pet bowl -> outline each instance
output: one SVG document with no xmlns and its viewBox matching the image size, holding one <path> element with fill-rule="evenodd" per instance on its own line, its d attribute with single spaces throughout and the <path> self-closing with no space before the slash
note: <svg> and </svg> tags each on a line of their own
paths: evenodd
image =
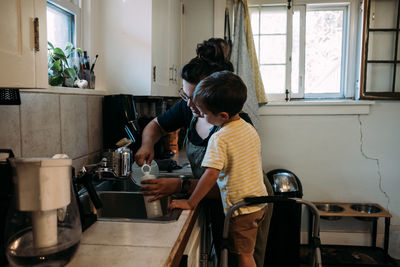
<svg viewBox="0 0 400 267">
<path fill-rule="evenodd" d="M 382 211 L 378 206 L 371 204 L 353 204 L 355 205 L 351 205 L 350 208 L 361 213 L 367 214 L 371 214 L 378 213 Z M 375 217 L 354 217 L 357 219 L 365 221 L 372 221 L 378 219 Z"/>
<path fill-rule="evenodd" d="M 338 213 L 343 211 L 345 209 L 342 207 L 337 205 L 331 204 L 318 204 L 320 205 L 316 205 L 317 209 L 321 211 L 333 213 Z M 342 218 L 341 216 L 321 216 L 322 219 L 329 220 L 338 220 Z"/>
</svg>

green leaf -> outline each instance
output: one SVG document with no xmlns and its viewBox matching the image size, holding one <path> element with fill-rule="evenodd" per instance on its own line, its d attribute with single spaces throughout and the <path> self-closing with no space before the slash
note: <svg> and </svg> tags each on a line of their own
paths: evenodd
<svg viewBox="0 0 400 267">
<path fill-rule="evenodd" d="M 62 72 L 62 64 L 61 60 L 56 60 L 51 67 L 51 70 L 58 72 Z"/>
<path fill-rule="evenodd" d="M 71 43 L 67 43 L 67 45 L 65 49 L 65 53 L 67 58 L 69 58 L 71 54 L 72 54 L 75 49 L 73 45 Z"/>
<path fill-rule="evenodd" d="M 67 58 L 62 50 L 63 49 L 57 48 L 55 48 L 54 51 L 54 58 L 56 59 L 60 59 L 64 62 L 66 66 L 69 66 L 67 60 Z"/>
<path fill-rule="evenodd" d="M 54 51 L 54 47 L 53 44 L 49 41 L 48 40 L 48 45 L 52 51 L 53 49 Z"/>
<path fill-rule="evenodd" d="M 71 50 L 75 48 L 73 47 L 72 43 L 68 42 L 66 45 L 66 46 L 65 50 L 68 51 L 66 50 Z"/>
<path fill-rule="evenodd" d="M 76 48 L 76 50 L 80 53 L 78 54 L 83 55 L 83 53 L 81 49 L 80 48 Z"/>
<path fill-rule="evenodd" d="M 69 76 L 74 83 L 76 77 L 76 73 L 74 69 L 72 68 L 67 68 L 64 70 L 64 74 L 66 74 L 63 76 Z"/>
<path fill-rule="evenodd" d="M 62 49 L 58 48 L 54 48 L 54 54 L 60 57 L 65 57 L 65 55 Z"/>
<path fill-rule="evenodd" d="M 50 77 L 49 82 L 50 85 L 55 86 L 60 86 L 64 83 L 65 79 L 64 77 L 63 77 L 60 74 Z"/>
</svg>

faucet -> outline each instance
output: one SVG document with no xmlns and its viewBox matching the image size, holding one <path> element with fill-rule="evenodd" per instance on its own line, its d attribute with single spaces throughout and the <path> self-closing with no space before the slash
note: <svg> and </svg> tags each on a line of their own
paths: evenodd
<svg viewBox="0 0 400 267">
<path fill-rule="evenodd" d="M 96 176 L 100 180 L 117 180 L 121 181 L 128 180 L 130 177 L 131 172 L 130 169 L 130 157 L 128 158 L 121 157 L 121 163 L 119 167 L 117 165 L 116 170 L 112 168 L 107 167 L 108 163 L 107 158 L 103 158 L 100 162 L 83 166 L 74 180 L 77 184 L 81 184 L 86 188 L 90 198 L 92 202 L 96 209 L 102 208 L 102 203 L 93 184 L 93 180 Z"/>
</svg>

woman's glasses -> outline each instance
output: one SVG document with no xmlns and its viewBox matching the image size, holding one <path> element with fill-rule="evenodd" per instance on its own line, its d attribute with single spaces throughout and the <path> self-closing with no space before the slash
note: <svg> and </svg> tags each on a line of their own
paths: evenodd
<svg viewBox="0 0 400 267">
<path fill-rule="evenodd" d="M 192 97 L 187 96 L 182 87 L 181 89 L 179 89 L 178 93 L 181 98 L 185 101 L 188 102 L 186 101 L 190 100 L 192 101 Z"/>
</svg>

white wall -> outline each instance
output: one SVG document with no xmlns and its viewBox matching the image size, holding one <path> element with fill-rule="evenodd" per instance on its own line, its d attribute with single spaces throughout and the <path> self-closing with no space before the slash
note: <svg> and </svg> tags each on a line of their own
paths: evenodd
<svg viewBox="0 0 400 267">
<path fill-rule="evenodd" d="M 90 1 L 87 5 L 85 11 L 86 20 L 85 24 L 86 30 L 85 34 L 89 34 L 91 39 L 85 38 L 92 60 L 97 53 L 99 56 L 95 69 L 96 77 L 96 90 L 121 93 L 124 92 L 130 93 L 134 87 L 137 94 L 147 94 L 151 85 L 151 37 L 152 21 L 151 2 L 138 0 L 132 1 L 115 1 L 98 0 Z M 145 80 L 141 77 L 149 77 Z M 136 63 L 141 61 L 141 65 Z"/>
<path fill-rule="evenodd" d="M 343 202 L 365 202 L 378 203 L 389 211 L 394 216 L 391 220 L 390 252 L 392 256 L 400 257 L 399 237 L 400 225 L 400 196 L 397 192 L 400 188 L 400 121 L 398 117 L 400 113 L 400 102 L 378 101 L 372 107 L 369 115 L 328 115 L 262 116 L 259 132 L 262 143 L 263 167 L 265 171 L 277 168 L 285 168 L 295 173 L 299 178 L 303 186 L 304 199 L 312 201 Z M 349 231 L 357 221 L 349 222 L 343 231 Z"/>
</svg>

